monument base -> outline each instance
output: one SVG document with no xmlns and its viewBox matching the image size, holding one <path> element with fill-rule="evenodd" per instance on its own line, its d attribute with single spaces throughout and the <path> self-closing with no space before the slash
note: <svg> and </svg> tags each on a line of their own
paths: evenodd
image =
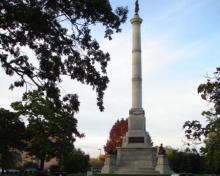
<svg viewBox="0 0 220 176">
<path fill-rule="evenodd" d="M 104 167 L 103 168 L 102 173 L 128 174 L 157 174 L 160 172 L 155 169 L 157 162 L 157 148 L 153 147 L 153 143 L 149 134 L 145 129 L 145 119 L 144 110 L 139 108 L 132 108 L 129 113 L 128 124 L 128 131 L 123 138 L 122 147 L 117 148 L 117 154 L 116 158 L 107 156 Z"/>
<path fill-rule="evenodd" d="M 115 172 L 116 162 L 116 156 L 114 155 L 106 155 L 105 158 L 105 162 L 103 167 L 101 171 L 101 173 L 110 174 Z"/>
<path fill-rule="evenodd" d="M 155 168 L 157 163 L 157 159 L 156 152 L 157 154 L 157 149 L 153 147 L 148 147 L 147 149 L 144 145 L 143 147 L 135 147 L 137 148 L 131 147 L 123 147 L 117 148 L 117 156 L 107 155 L 106 154 L 106 158 L 104 166 L 102 170 L 102 173 L 107 174 L 112 174 L 110 173 L 119 174 L 159 174 L 159 172 L 155 170 Z"/>
<path fill-rule="evenodd" d="M 155 170 L 157 160 L 156 156 L 157 150 L 156 148 L 150 147 L 146 148 L 145 146 L 141 147 L 136 147 L 136 148 L 132 146 L 133 147 L 122 147 L 117 149 L 116 169 L 115 172 L 115 173 L 124 174 L 132 174 L 134 173 L 145 174 L 149 173 L 147 174 L 160 173 L 156 171 Z"/>
<path fill-rule="evenodd" d="M 160 174 L 171 174 L 172 172 L 171 168 L 170 170 L 168 159 L 166 155 L 158 155 L 158 159 L 156 169 Z"/>
</svg>

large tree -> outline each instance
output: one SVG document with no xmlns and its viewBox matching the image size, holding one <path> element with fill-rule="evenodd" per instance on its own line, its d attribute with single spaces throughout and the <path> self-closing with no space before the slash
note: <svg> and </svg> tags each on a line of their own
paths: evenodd
<svg viewBox="0 0 220 176">
<path fill-rule="evenodd" d="M 171 170 L 177 173 L 185 172 L 192 173 L 205 173 L 205 171 L 208 171 L 208 167 L 205 165 L 205 161 L 204 157 L 200 155 L 197 151 L 198 150 L 192 149 L 193 150 L 186 149 L 182 151 L 180 150 L 173 149 L 169 147 L 169 148 L 166 149 L 166 152 Z"/>
<path fill-rule="evenodd" d="M 119 7 L 113 10 L 108 0 L 1 0 L 0 7 L 0 61 L 7 75 L 11 76 L 15 74 L 20 78 L 12 84 L 10 88 L 35 84 L 38 89 L 45 91 L 47 97 L 53 100 L 55 104 L 59 107 L 62 101 L 60 94 L 60 89 L 59 85 L 62 80 L 63 76 L 68 76 L 69 78 L 91 86 L 97 93 L 97 104 L 102 111 L 103 109 L 103 95 L 109 81 L 106 72 L 107 63 L 110 59 L 109 54 L 104 52 L 100 49 L 99 43 L 91 36 L 91 32 L 92 26 L 99 24 L 103 25 L 105 29 L 104 37 L 111 39 L 113 32 L 121 32 L 120 25 L 125 22 L 127 15 L 127 8 Z"/>
<path fill-rule="evenodd" d="M 16 162 L 19 157 L 17 150 L 23 150 L 26 145 L 26 132 L 24 122 L 21 121 L 16 113 L 10 111 L 2 108 L 0 108 L 0 165 L 2 169 L 2 173 L 4 170 L 16 165 L 15 164 Z"/>
<path fill-rule="evenodd" d="M 186 137 L 194 142 L 195 141 L 204 142 L 205 146 L 201 148 L 201 150 L 205 156 L 209 164 L 213 166 L 213 171 L 220 173 L 220 67 L 215 71 L 213 76 L 209 77 L 208 78 L 206 83 L 205 84 L 201 84 L 198 88 L 198 93 L 200 93 L 202 98 L 203 99 L 207 101 L 211 107 L 209 110 L 203 111 L 202 115 L 206 117 L 207 123 L 204 127 L 199 121 L 186 121 L 183 127 L 185 128 Z"/>
<path fill-rule="evenodd" d="M 123 118 L 121 119 L 116 121 L 114 125 L 112 127 L 110 131 L 109 138 L 107 141 L 106 145 L 104 147 L 105 153 L 110 154 L 114 154 L 112 155 L 116 154 L 117 150 L 117 147 L 121 147 L 123 138 L 128 130 L 128 119 L 123 119 Z"/>
<path fill-rule="evenodd" d="M 25 117 L 28 121 L 27 130 L 30 135 L 30 140 L 29 144 L 28 151 L 30 155 L 34 156 L 41 161 L 40 166 L 41 171 L 44 167 L 44 161 L 56 157 L 62 159 L 63 155 L 67 154 L 70 151 L 72 151 L 73 145 L 74 140 L 75 142 L 75 137 L 82 137 L 83 135 L 78 132 L 77 128 L 77 121 L 74 117 L 74 114 L 79 110 L 74 108 L 78 106 L 79 102 L 74 100 L 76 100 L 74 96 L 70 95 L 65 96 L 62 101 L 62 105 L 58 110 L 54 103 L 48 100 L 43 92 L 33 91 L 24 94 L 21 102 L 16 102 L 12 103 L 12 106 L 16 112 L 20 115 Z"/>
<path fill-rule="evenodd" d="M 89 166 L 89 155 L 87 155 L 82 151 L 79 149 L 74 149 L 66 155 L 64 155 L 63 164 L 64 167 L 63 170 L 68 173 L 84 173 L 88 170 Z"/>
</svg>

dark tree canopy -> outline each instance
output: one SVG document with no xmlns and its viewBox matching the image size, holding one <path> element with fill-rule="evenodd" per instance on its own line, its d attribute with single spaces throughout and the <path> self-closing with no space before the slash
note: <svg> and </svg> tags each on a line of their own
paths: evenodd
<svg viewBox="0 0 220 176">
<path fill-rule="evenodd" d="M 195 149 L 191 150 L 185 149 L 187 150 L 182 151 L 180 150 L 176 150 L 171 148 L 167 148 L 166 151 L 167 151 L 167 155 L 170 167 L 171 167 L 171 170 L 177 173 L 185 172 L 186 173 L 209 173 L 209 166 L 206 165 L 204 157 L 199 154 Z"/>
<path fill-rule="evenodd" d="M 10 111 L 2 108 L 0 108 L 0 150 L 1 154 L 2 152 L 2 151 L 11 149 L 23 149 L 24 145 L 25 147 L 25 142 L 24 142 L 26 138 L 25 127 L 24 122 L 21 121 L 16 113 Z"/>
<path fill-rule="evenodd" d="M 1 0 L 0 7 L 0 61 L 7 75 L 11 76 L 15 74 L 19 76 L 19 80 L 15 81 L 10 88 L 28 86 L 32 84 L 36 85 L 38 89 L 46 91 L 47 97 L 54 101 L 56 105 L 60 106 L 60 90 L 59 85 L 62 80 L 62 76 L 67 76 L 84 84 L 90 85 L 97 93 L 97 104 L 102 111 L 103 109 L 103 95 L 109 81 L 106 72 L 107 63 L 110 59 L 109 54 L 104 52 L 100 49 L 99 43 L 91 36 L 91 30 L 92 26 L 98 23 L 102 24 L 105 28 L 105 33 L 104 37 L 111 39 L 112 33 L 121 31 L 120 27 L 125 21 L 127 17 L 127 8 L 118 7 L 114 12 L 108 0 L 18 0 Z M 36 57 L 30 57 L 29 51 Z"/>
<path fill-rule="evenodd" d="M 89 166 L 89 155 L 86 155 L 84 152 L 79 149 L 74 149 L 66 155 L 64 155 L 63 163 L 64 167 L 63 170 L 68 173 L 84 173 L 88 170 Z"/>
<path fill-rule="evenodd" d="M 110 154 L 116 154 L 117 150 L 117 147 L 121 147 L 123 138 L 126 134 L 126 133 L 128 130 L 128 119 L 124 119 L 122 118 L 121 120 L 117 120 L 115 124 L 112 127 L 110 131 L 109 138 L 107 141 L 106 145 L 104 147 L 105 153 Z"/>
<path fill-rule="evenodd" d="M 77 127 L 77 121 L 74 117 L 74 113 L 78 110 L 73 108 L 78 106 L 79 102 L 75 101 L 75 97 L 70 95 L 64 97 L 62 101 L 62 105 L 58 110 L 52 102 L 45 98 L 44 92 L 35 91 L 24 94 L 21 102 L 15 102 L 11 105 L 18 114 L 23 116 L 27 119 L 28 123 L 27 127 L 27 131 L 30 135 L 29 145 L 27 149 L 30 155 L 34 156 L 41 160 L 41 164 L 40 169 L 44 169 L 44 161 L 50 159 L 54 157 L 61 158 L 63 155 L 72 150 L 73 146 L 73 142 L 75 141 L 75 137 L 82 137 L 83 135 L 78 132 Z M 73 107 L 72 105 L 77 105 Z"/>
<path fill-rule="evenodd" d="M 26 132 L 24 122 L 21 121 L 16 113 L 10 111 L 2 108 L 0 108 L 0 166 L 3 172 L 8 166 L 13 162 L 17 152 L 16 153 L 17 148 L 19 150 L 23 150 L 26 145 Z"/>
</svg>

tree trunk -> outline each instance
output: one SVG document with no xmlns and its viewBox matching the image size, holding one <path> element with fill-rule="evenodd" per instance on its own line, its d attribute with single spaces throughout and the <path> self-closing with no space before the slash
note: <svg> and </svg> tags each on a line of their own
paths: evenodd
<svg viewBox="0 0 220 176">
<path fill-rule="evenodd" d="M 45 158 L 41 158 L 40 161 L 40 169 L 41 171 L 44 170 L 44 166 Z"/>
<path fill-rule="evenodd" d="M 1 157 L 2 162 L 1 160 L 2 164 L 1 168 L 2 166 L 2 174 L 4 174 L 5 170 L 5 159 L 6 161 L 5 157 L 6 158 L 4 154 L 2 152 L 2 159 Z"/>
</svg>

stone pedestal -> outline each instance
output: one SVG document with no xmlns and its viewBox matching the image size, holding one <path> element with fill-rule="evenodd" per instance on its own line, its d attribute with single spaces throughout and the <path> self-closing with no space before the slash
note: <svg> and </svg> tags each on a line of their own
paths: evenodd
<svg viewBox="0 0 220 176">
<path fill-rule="evenodd" d="M 116 156 L 114 155 L 106 155 L 105 158 L 105 162 L 101 172 L 105 174 L 109 174 L 114 173 L 116 168 L 115 169 L 116 163 Z"/>
<path fill-rule="evenodd" d="M 128 124 L 128 131 L 123 139 L 122 147 L 139 147 L 143 148 L 144 147 L 152 147 L 153 144 L 152 143 L 151 138 L 149 134 L 145 129 L 145 114 L 143 109 L 139 108 L 133 108 L 129 111 Z"/>
<path fill-rule="evenodd" d="M 115 173 L 124 174 L 138 174 L 136 173 L 143 174 L 155 174 L 160 173 L 155 170 L 157 160 L 156 155 L 157 157 L 157 149 L 154 147 L 152 147 L 152 142 L 149 134 L 145 129 L 145 119 L 144 110 L 139 108 L 133 108 L 129 111 L 128 126 L 128 131 L 123 139 L 122 147 L 118 148 L 117 149 L 116 168 Z"/>
<path fill-rule="evenodd" d="M 156 152 L 157 152 L 156 148 L 151 147 L 147 147 L 141 146 L 143 147 L 138 146 L 140 147 L 122 147 L 117 149 L 117 155 L 116 164 L 116 168 L 115 173 L 122 174 L 155 174 L 160 172 L 155 171 L 156 161 Z"/>
<path fill-rule="evenodd" d="M 156 169 L 160 174 L 171 174 L 172 172 L 169 166 L 169 164 L 168 159 L 166 155 L 158 155 L 158 157 Z"/>
</svg>

